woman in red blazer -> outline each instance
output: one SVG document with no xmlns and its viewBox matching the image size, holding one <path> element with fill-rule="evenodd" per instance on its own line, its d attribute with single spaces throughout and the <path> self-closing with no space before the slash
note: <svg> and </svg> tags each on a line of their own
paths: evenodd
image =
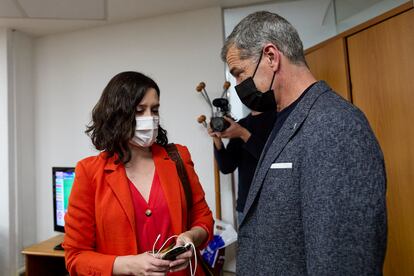
<svg viewBox="0 0 414 276">
<path fill-rule="evenodd" d="M 160 91 L 156 83 L 151 79 L 137 72 L 122 72 L 111 79 L 92 113 L 92 121 L 87 131 L 96 149 L 102 152 L 98 155 L 81 160 L 76 167 L 74 184 L 72 189 L 67 213 L 65 217 L 65 236 L 63 246 L 65 250 L 66 266 L 71 275 L 187 275 L 189 263 L 194 252 L 190 250 L 180 255 L 172 261 L 160 259 L 157 255 L 148 252 L 161 247 L 170 236 L 177 235 L 175 245 L 193 244 L 199 249 L 204 247 L 213 235 L 213 220 L 211 212 L 204 198 L 204 193 L 194 169 L 187 147 L 176 145 L 185 165 L 191 187 L 192 201 L 192 208 L 187 208 L 186 196 L 176 169 L 174 161 L 170 159 L 164 147 L 168 142 L 165 130 L 159 126 L 158 112 Z M 205 275 L 198 264 L 196 275 Z"/>
</svg>

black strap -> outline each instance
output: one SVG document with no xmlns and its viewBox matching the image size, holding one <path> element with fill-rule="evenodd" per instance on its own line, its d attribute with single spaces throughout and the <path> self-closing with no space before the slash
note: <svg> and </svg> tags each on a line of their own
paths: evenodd
<svg viewBox="0 0 414 276">
<path fill-rule="evenodd" d="M 170 143 L 165 146 L 165 148 L 169 156 L 175 163 L 177 172 L 180 178 L 185 194 L 187 205 L 187 209 L 190 210 L 192 206 L 192 194 L 191 187 L 189 181 L 188 175 L 186 170 L 182 159 L 175 144 L 174 143 Z"/>
<path fill-rule="evenodd" d="M 185 194 L 188 209 L 191 209 L 192 205 L 192 193 L 187 172 L 184 166 L 183 160 L 182 159 L 175 144 L 171 143 L 164 146 L 169 156 L 175 163 L 178 175 L 179 175 Z M 201 262 L 204 273 L 208 276 L 214 276 L 215 274 L 212 268 L 210 268 L 208 264 L 203 259 L 198 250 L 197 257 L 200 262 Z M 224 256 L 224 249 L 220 249 L 219 254 Z M 189 224 L 189 217 L 187 221 Z"/>
</svg>

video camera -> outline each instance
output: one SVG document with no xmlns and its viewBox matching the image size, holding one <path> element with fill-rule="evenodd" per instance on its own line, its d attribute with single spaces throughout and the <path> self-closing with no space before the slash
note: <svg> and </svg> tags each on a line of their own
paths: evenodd
<svg viewBox="0 0 414 276">
<path fill-rule="evenodd" d="M 221 132 L 227 129 L 230 125 L 230 123 L 224 119 L 224 116 L 231 117 L 230 112 L 230 108 L 228 100 L 224 98 L 218 98 L 214 99 L 212 104 L 217 108 L 216 112 L 215 112 L 213 117 L 210 120 L 210 127 L 211 127 L 213 131 Z"/>
<path fill-rule="evenodd" d="M 224 119 L 224 116 L 232 118 L 230 110 L 230 105 L 228 99 L 227 91 L 230 87 L 230 83 L 226 81 L 223 86 L 223 92 L 220 98 L 216 98 L 211 102 L 207 92 L 205 89 L 206 86 L 204 82 L 200 82 L 196 87 L 196 91 L 200 93 L 211 108 L 211 112 L 210 125 L 211 129 L 215 132 L 222 132 L 227 129 L 230 125 L 230 123 Z M 198 118 L 199 123 L 205 123 L 206 117 L 203 115 Z"/>
</svg>

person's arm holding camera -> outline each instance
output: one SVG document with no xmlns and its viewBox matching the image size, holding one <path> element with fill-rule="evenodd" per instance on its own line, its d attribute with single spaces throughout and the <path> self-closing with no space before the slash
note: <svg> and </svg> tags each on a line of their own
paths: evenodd
<svg viewBox="0 0 414 276">
<path fill-rule="evenodd" d="M 220 132 L 214 132 L 209 126 L 208 130 L 208 134 L 213 138 L 214 145 L 216 150 L 221 150 L 223 148 L 223 144 L 221 139 Z"/>
<path fill-rule="evenodd" d="M 210 128 L 209 133 L 213 137 L 215 146 L 219 152 L 223 146 L 224 148 L 221 138 L 229 138 L 230 141 L 226 148 L 228 152 L 232 152 L 234 153 L 240 151 L 241 147 L 248 152 L 258 160 L 259 160 L 261 153 L 266 142 L 260 135 L 256 135 L 240 124 L 232 119 L 228 117 L 224 117 L 225 120 L 231 124 L 225 131 L 221 132 L 213 132 Z M 240 138 L 244 143 L 233 143 L 233 141 L 237 141 L 236 138 Z"/>
<path fill-rule="evenodd" d="M 226 138 L 238 138 L 242 139 L 244 143 L 242 145 L 243 149 L 250 153 L 253 157 L 259 160 L 263 149 L 266 143 L 266 138 L 261 135 L 257 133 L 253 133 L 241 125 L 230 118 L 224 117 L 230 124 L 230 127 L 221 133 L 221 137 Z M 232 145 L 229 144 L 227 148 L 229 151 Z"/>
<path fill-rule="evenodd" d="M 251 134 L 248 130 L 233 120 L 227 117 L 223 117 L 231 124 L 225 131 L 221 132 L 214 132 L 210 127 L 208 130 L 209 135 L 213 138 L 214 144 L 214 151 L 215 155 L 220 171 L 225 174 L 233 172 L 239 165 L 240 160 L 240 156 L 242 149 L 244 143 L 250 138 Z M 230 140 L 226 147 L 224 145 L 221 138 L 229 138 Z"/>
<path fill-rule="evenodd" d="M 230 126 L 222 132 L 218 133 L 219 137 L 232 139 L 233 138 L 238 138 L 242 139 L 245 144 L 248 141 L 251 136 L 251 134 L 248 130 L 232 119 L 228 117 L 225 116 L 224 118 L 228 123 L 229 121 Z"/>
<path fill-rule="evenodd" d="M 222 142 L 221 138 L 226 138 L 230 139 L 234 138 L 238 138 L 242 139 L 245 143 L 248 141 L 252 134 L 248 130 L 232 119 L 227 117 L 223 117 L 228 123 L 229 121 L 230 126 L 222 132 L 214 132 L 210 127 L 208 130 L 209 135 L 212 137 L 217 150 L 220 150 L 222 147 Z"/>
</svg>

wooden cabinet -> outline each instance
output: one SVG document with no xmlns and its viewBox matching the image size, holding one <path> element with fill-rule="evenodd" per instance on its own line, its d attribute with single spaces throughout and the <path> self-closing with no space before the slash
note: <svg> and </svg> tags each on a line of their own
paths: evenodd
<svg viewBox="0 0 414 276">
<path fill-rule="evenodd" d="M 387 256 L 384 271 L 386 275 L 414 275 L 414 115 L 414 10 L 410 10 L 347 38 L 349 54 L 350 76 L 352 87 L 353 103 L 364 111 L 381 145 L 385 159 L 387 175 L 387 188 L 388 219 L 389 223 Z"/>
<path fill-rule="evenodd" d="M 414 275 L 414 15 L 413 2 L 409 2 L 391 11 L 306 51 L 306 57 L 310 68 L 317 78 L 326 80 L 335 90 L 340 91 L 343 80 L 348 80 L 349 97 L 343 96 L 361 109 L 367 117 L 383 150 L 387 174 L 387 194 L 388 238 L 387 251 L 384 268 L 384 275 L 390 276 L 399 275 Z M 346 71 L 337 68 L 344 68 L 341 50 L 345 48 L 345 63 Z"/>
<path fill-rule="evenodd" d="M 332 88 L 336 92 L 346 99 L 350 101 L 350 94 L 348 81 L 346 47 L 344 38 L 338 38 L 334 40 L 322 45 L 313 51 L 309 52 L 306 56 L 307 63 L 314 76 L 319 80 L 325 80 Z"/>
<path fill-rule="evenodd" d="M 58 236 L 54 237 L 47 240 L 31 246 L 24 249 L 21 253 L 25 255 L 26 260 L 25 269 L 26 270 L 25 275 L 28 276 L 52 275 L 55 276 L 64 276 L 69 275 L 65 267 L 64 251 L 60 250 L 54 250 L 54 247 L 63 241 L 63 234 Z"/>
</svg>

